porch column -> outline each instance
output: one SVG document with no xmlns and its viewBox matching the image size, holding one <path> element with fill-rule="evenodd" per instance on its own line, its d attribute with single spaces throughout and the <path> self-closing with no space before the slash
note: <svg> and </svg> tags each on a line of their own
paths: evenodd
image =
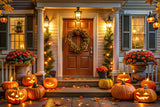
<svg viewBox="0 0 160 107">
<path fill-rule="evenodd" d="M 113 62 L 113 68 L 112 75 L 113 77 L 118 75 L 119 73 L 119 9 L 113 9 L 114 17 L 114 28 L 113 43 L 113 60 L 114 64 Z"/>
<path fill-rule="evenodd" d="M 44 15 L 44 9 L 42 8 L 37 8 L 38 14 L 38 41 L 37 56 L 37 62 L 38 60 L 37 65 L 37 73 L 44 74 L 45 73 L 44 70 L 44 34 L 43 29 Z"/>
</svg>

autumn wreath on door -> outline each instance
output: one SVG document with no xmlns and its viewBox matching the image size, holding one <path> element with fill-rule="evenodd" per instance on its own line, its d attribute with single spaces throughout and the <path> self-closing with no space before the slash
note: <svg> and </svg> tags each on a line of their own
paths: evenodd
<svg viewBox="0 0 160 107">
<path fill-rule="evenodd" d="M 79 28 L 75 29 L 73 29 L 73 30 L 68 32 L 66 38 L 65 37 L 65 42 L 68 43 L 69 47 L 71 48 L 72 52 L 79 54 L 80 53 L 87 49 L 90 42 L 90 35 L 85 31 Z M 75 43 L 73 42 L 72 37 L 73 36 L 80 36 L 82 39 L 82 43 L 81 41 L 80 47 Z"/>
</svg>

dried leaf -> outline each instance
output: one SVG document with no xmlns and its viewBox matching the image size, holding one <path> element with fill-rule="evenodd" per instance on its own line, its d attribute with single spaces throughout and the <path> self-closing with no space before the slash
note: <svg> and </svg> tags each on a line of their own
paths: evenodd
<svg viewBox="0 0 160 107">
<path fill-rule="evenodd" d="M 79 96 L 79 98 L 83 98 L 83 96 Z"/>
<path fill-rule="evenodd" d="M 117 103 L 115 102 L 113 102 L 110 104 L 117 105 Z"/>
<path fill-rule="evenodd" d="M 61 103 L 59 102 L 54 102 L 54 105 L 57 106 L 61 106 Z"/>
<path fill-rule="evenodd" d="M 153 0 L 146 0 L 145 4 L 146 3 L 149 3 L 151 6 L 153 2 Z"/>
</svg>

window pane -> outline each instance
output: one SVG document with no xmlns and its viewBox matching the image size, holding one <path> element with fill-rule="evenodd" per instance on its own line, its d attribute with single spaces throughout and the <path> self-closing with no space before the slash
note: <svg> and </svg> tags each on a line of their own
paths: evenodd
<svg viewBox="0 0 160 107">
<path fill-rule="evenodd" d="M 10 40 L 11 44 L 11 49 L 24 49 L 25 40 L 24 42 L 25 38 L 24 40 L 25 35 L 24 37 L 25 31 L 25 18 L 23 17 L 10 17 L 10 33 L 11 37 L 10 35 L 11 40 L 10 38 L 11 42 Z"/>
<path fill-rule="evenodd" d="M 6 25 L 8 24 L 0 23 L 0 31 L 6 31 Z"/>
<path fill-rule="evenodd" d="M 145 17 L 143 16 L 132 16 L 132 49 L 143 49 L 144 47 L 144 41 L 145 29 L 144 25 L 145 27 L 145 22 L 144 24 L 145 20 Z"/>
</svg>

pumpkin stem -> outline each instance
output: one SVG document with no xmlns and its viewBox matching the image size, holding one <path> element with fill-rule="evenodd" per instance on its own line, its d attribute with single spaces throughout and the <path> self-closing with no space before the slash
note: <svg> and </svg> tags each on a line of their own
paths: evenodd
<svg viewBox="0 0 160 107">
<path fill-rule="evenodd" d="M 37 84 L 36 83 L 35 81 L 32 87 L 33 88 L 38 88 Z"/>
<path fill-rule="evenodd" d="M 31 71 L 28 71 L 27 74 L 28 75 Z"/>
<path fill-rule="evenodd" d="M 19 87 L 17 87 L 17 90 L 19 90 Z"/>
<path fill-rule="evenodd" d="M 117 79 L 120 81 L 122 81 L 121 85 L 125 85 L 126 83 L 121 79 Z"/>
<path fill-rule="evenodd" d="M 146 83 L 144 86 L 144 89 L 148 89 L 148 87 Z"/>
<path fill-rule="evenodd" d="M 107 79 L 107 76 L 105 76 L 105 79 Z"/>
</svg>

